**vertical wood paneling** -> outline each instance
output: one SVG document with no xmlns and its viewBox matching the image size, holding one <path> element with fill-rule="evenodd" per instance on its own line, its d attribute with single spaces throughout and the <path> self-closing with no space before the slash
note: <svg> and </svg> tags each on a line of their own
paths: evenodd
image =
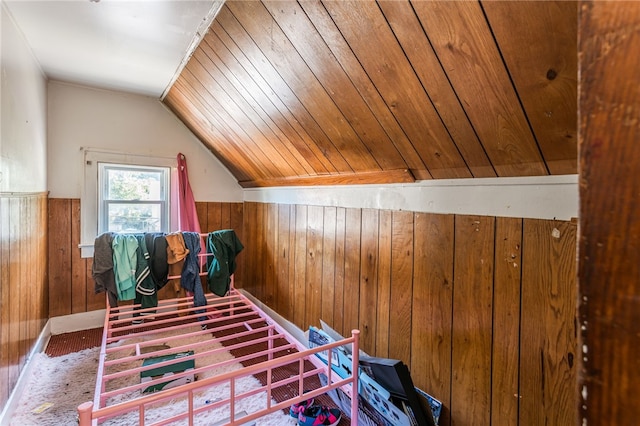
<svg viewBox="0 0 640 426">
<path fill-rule="evenodd" d="M 10 212 L 9 199 L 5 197 L 0 197 L 0 308 L 0 349 L 0 401 L 3 405 L 7 400 L 12 386 L 9 376 L 11 365 L 9 355 L 11 315 L 8 307 L 11 299 L 10 270 L 10 241 L 9 237 L 10 219 Z"/>
<path fill-rule="evenodd" d="M 39 310 L 40 328 L 44 326 L 49 317 L 49 290 L 48 286 L 49 274 L 48 265 L 51 260 L 49 259 L 46 260 L 42 259 L 38 264 L 38 268 L 39 272 L 38 277 L 38 282 L 42 283 L 41 288 Z M 39 197 L 38 209 L 39 213 L 38 222 L 39 226 L 37 234 L 40 236 L 40 244 L 38 248 L 38 253 L 41 253 L 45 258 L 48 251 L 48 200 L 47 196 L 43 195 Z"/>
<path fill-rule="evenodd" d="M 307 328 L 307 324 L 305 324 L 307 306 L 306 293 L 306 273 L 305 269 L 306 265 L 307 241 L 307 222 L 308 206 L 297 205 L 295 218 L 294 265 L 294 286 L 293 291 L 294 299 L 293 320 L 295 324 L 303 330 Z"/>
<path fill-rule="evenodd" d="M 246 247 L 238 263 L 244 277 L 244 287 L 304 330 L 322 318 L 345 336 L 354 327 L 361 328 L 363 348 L 375 355 L 401 359 L 410 366 L 414 383 L 446 404 L 440 425 L 511 424 L 540 424 L 542 415 L 549 424 L 572 424 L 567 412 L 575 400 L 575 375 L 569 366 L 575 355 L 575 293 L 575 226 L 562 221 L 526 220 L 523 240 L 522 219 L 443 215 L 379 210 L 251 203 L 217 203 L 221 226 L 234 228 Z M 6 265 L 11 245 L 9 221 L 2 216 L 2 264 Z M 52 211 L 68 213 L 66 222 L 71 224 L 70 200 L 50 200 Z M 0 342 L 7 347 L 13 327 L 3 322 L 0 331 Z M 64 304 L 71 311 L 73 298 L 70 293 Z M 10 369 L 5 367 L 0 378 L 9 377 Z M 553 228 L 559 229 L 560 239 L 554 238 Z M 12 277 L 2 269 L 3 281 Z M 210 203 L 203 203 L 208 217 Z M 61 247 L 59 240 L 47 247 Z M 100 308 L 104 305 L 104 294 L 100 295 Z M 62 241 L 72 233 L 68 227 Z M 3 285 L 2 298 L 9 297 Z M 0 198 L 2 208 L 10 204 Z M 9 350 L 0 359 L 9 359 Z M 522 284 L 522 309 L 519 295 Z M 85 269 L 90 275 L 90 261 Z M 49 227 L 50 238 L 56 235 Z"/>
<path fill-rule="evenodd" d="M 0 407 L 4 407 L 27 361 L 28 356 L 34 345 L 49 315 L 47 292 L 47 247 L 46 243 L 47 215 L 47 194 L 0 194 L 0 377 Z"/>
<path fill-rule="evenodd" d="M 72 295 L 71 232 L 70 226 L 71 220 L 71 199 L 49 199 L 49 240 L 48 257 L 52 260 L 56 260 L 49 263 L 49 312 L 50 316 L 54 316 L 67 315 L 72 313 L 71 299 Z"/>
<path fill-rule="evenodd" d="M 413 212 L 394 211 L 392 215 L 392 238 L 391 303 L 390 329 L 397 332 L 391 332 L 389 338 L 389 357 L 404 360 L 410 367 L 411 357 L 411 337 L 412 285 L 414 254 L 414 245 Z"/>
<path fill-rule="evenodd" d="M 346 208 L 336 208 L 336 248 L 335 271 L 335 283 L 334 290 L 335 304 L 333 328 L 344 336 L 344 331 L 343 327 L 344 321 L 345 287 L 346 235 L 347 231 Z M 346 297 L 346 301 L 350 300 Z"/>
<path fill-rule="evenodd" d="M 272 308 L 275 308 L 276 301 L 279 297 L 278 286 L 274 285 L 276 278 L 276 261 L 277 257 L 275 252 L 276 250 L 278 237 L 277 228 L 277 205 L 273 204 L 266 204 L 264 213 L 266 217 L 266 221 L 264 241 L 264 249 L 261 258 L 261 263 L 265 270 L 263 290 L 264 295 L 263 299 L 266 304 Z"/>
<path fill-rule="evenodd" d="M 322 243 L 324 216 L 323 211 L 323 207 L 317 206 L 309 206 L 308 209 L 307 239 L 306 262 L 305 268 L 306 272 L 306 315 L 305 324 L 309 325 L 320 326 L 319 320 L 322 314 L 322 301 L 323 297 L 322 288 L 322 266 L 323 252 Z"/>
<path fill-rule="evenodd" d="M 295 297 L 296 279 L 295 275 L 296 265 L 295 261 L 297 248 L 296 243 L 297 239 L 296 232 L 297 221 L 296 217 L 298 213 L 295 205 L 289 206 L 290 220 L 289 242 L 288 244 L 289 248 L 288 261 L 289 265 L 288 278 L 289 276 L 288 286 L 289 290 L 288 295 L 288 307 L 290 314 L 289 319 L 293 321 L 296 308 L 295 303 L 296 301 Z"/>
<path fill-rule="evenodd" d="M 8 382 L 11 388 L 16 383 L 20 369 L 19 362 L 19 348 L 21 340 L 19 333 L 20 318 L 19 317 L 19 306 L 18 302 L 21 296 L 21 292 L 19 287 L 21 278 L 19 274 L 20 258 L 19 260 L 20 248 L 18 244 L 19 224 L 21 213 L 17 207 L 16 199 L 10 198 L 8 203 L 9 211 L 8 242 L 9 246 L 7 254 L 9 258 L 9 273 L 10 299 L 7 304 L 1 308 L 9 312 L 8 333 L 8 338 L 9 344 L 7 352 L 8 358 Z"/>
<path fill-rule="evenodd" d="M 23 285 L 29 285 L 29 273 L 30 269 L 28 263 L 31 256 L 30 249 L 31 230 L 28 226 L 30 205 L 29 200 L 22 198 L 14 198 L 12 201 L 16 202 L 16 207 L 20 214 L 20 220 L 16 229 L 16 235 L 18 246 L 18 251 L 14 252 L 19 256 L 15 257 L 18 267 L 18 275 L 22 281 Z M 18 328 L 19 344 L 18 348 L 19 352 L 18 358 L 19 370 L 23 369 L 28 353 L 28 342 L 29 340 L 27 322 L 27 312 L 29 304 L 29 299 L 23 290 L 20 297 L 12 299 L 12 304 L 18 305 Z"/>
<path fill-rule="evenodd" d="M 576 352 L 575 323 L 575 225 L 565 222 L 527 220 L 524 242 L 522 219 L 479 216 L 447 215 L 364 209 L 279 205 L 277 231 L 290 229 L 285 244 L 279 240 L 278 254 L 289 264 L 278 266 L 278 278 L 289 282 L 276 284 L 290 289 L 287 295 L 279 294 L 280 302 L 289 308 L 279 312 L 305 330 L 318 314 L 310 314 L 318 265 L 322 265 L 321 305 L 327 306 L 326 296 L 333 300 L 333 329 L 346 336 L 355 325 L 361 329 L 363 350 L 375 355 L 400 359 L 409 365 L 414 383 L 443 402 L 446 406 L 439 421 L 442 426 L 488 424 L 498 425 L 537 424 L 540 417 L 544 417 L 548 424 L 572 424 L 571 414 L 559 415 L 575 404 L 575 377 L 565 370 Z M 247 244 L 254 245 L 256 232 L 261 232 L 255 217 L 247 222 Z M 560 231 L 560 241 L 548 241 L 554 227 Z M 561 408 L 548 408 L 551 400 L 558 401 Z M 542 358 L 546 367 L 542 376 L 538 367 Z M 246 213 L 255 207 L 247 202 Z M 574 289 L 560 288 L 560 282 Z"/>
<path fill-rule="evenodd" d="M 196 209 L 196 213 L 200 227 L 202 232 L 208 232 L 212 230 L 208 227 L 207 209 L 207 203 L 201 202 L 195 202 Z"/>
<path fill-rule="evenodd" d="M 322 246 L 322 279 L 321 283 L 322 301 L 321 319 L 328 324 L 334 324 L 335 296 L 335 280 L 336 270 L 335 266 L 336 262 L 336 235 L 337 213 L 335 207 L 324 207 L 323 239 Z"/>
<path fill-rule="evenodd" d="M 500 398 L 496 397 L 491 399 L 491 425 L 518 424 L 519 388 L 519 351 L 514 349 L 519 346 L 520 334 L 520 308 L 521 286 L 522 256 L 522 219 L 514 218 L 496 218 L 495 247 L 495 267 L 493 303 L 494 307 L 493 318 L 493 347 L 492 364 L 501 368 L 492 368 L 492 395 L 504 395 Z"/>
<path fill-rule="evenodd" d="M 258 228 L 255 237 L 255 244 L 258 249 L 253 253 L 255 260 L 253 264 L 255 268 L 255 283 L 254 285 L 256 297 L 265 300 L 266 284 L 265 280 L 267 276 L 266 271 L 266 254 L 265 252 L 266 244 L 265 240 L 266 236 L 266 230 L 268 226 L 266 211 L 266 204 L 260 203 L 256 205 L 256 223 Z"/>
<path fill-rule="evenodd" d="M 86 285 L 87 305 L 86 309 L 88 312 L 96 310 L 103 309 L 106 305 L 106 293 L 95 293 L 95 280 L 93 279 L 92 272 L 93 258 L 86 258 L 86 267 L 85 271 L 86 277 Z"/>
<path fill-rule="evenodd" d="M 26 362 L 29 350 L 32 346 L 37 336 L 35 327 L 37 311 L 38 295 L 39 291 L 35 291 L 33 297 L 25 297 L 25 301 L 23 314 L 24 322 L 24 337 L 26 335 L 24 351 L 25 349 L 24 361 Z M 25 271 L 23 275 L 29 284 L 37 282 L 36 271 L 38 265 L 29 265 L 29 261 L 33 253 L 38 253 L 35 251 L 37 244 L 37 235 L 32 232 L 33 228 L 27 225 L 28 232 L 25 236 L 25 248 L 23 256 Z M 25 200 L 23 207 L 25 211 L 24 215 L 26 224 L 35 223 L 38 205 L 36 200 L 33 201 Z"/>
<path fill-rule="evenodd" d="M 21 246 L 20 248 L 22 211 L 20 209 L 20 198 L 9 198 L 9 213 L 10 219 L 8 231 L 9 231 L 9 282 L 11 287 L 11 298 L 8 304 L 1 308 L 8 309 L 10 318 L 9 327 L 9 339 L 10 343 L 8 352 L 9 356 L 9 383 L 16 383 L 21 369 L 20 362 L 20 350 L 22 339 L 20 332 L 20 301 L 23 295 L 24 287 L 23 277 L 20 275 L 21 271 Z"/>
<path fill-rule="evenodd" d="M 376 334 L 377 324 L 377 313 L 372 307 L 377 306 L 378 288 L 378 248 L 379 234 L 378 236 L 379 225 L 378 210 L 368 209 L 362 209 L 362 216 L 361 259 L 360 283 L 359 294 L 360 294 L 359 323 L 358 328 L 360 331 L 360 345 L 363 350 L 368 353 L 375 353 Z"/>
<path fill-rule="evenodd" d="M 490 424 L 491 403 L 491 359 L 492 337 L 492 295 L 494 248 L 494 218 L 477 216 L 457 216 L 455 222 L 455 253 L 454 268 L 452 357 L 451 410 L 452 425 Z M 474 401 L 471 406 L 462 401 Z"/>
<path fill-rule="evenodd" d="M 454 215 L 443 215 L 415 213 L 415 225 L 412 323 L 411 346 L 411 374 L 416 386 L 438 397 L 446 407 L 450 407 L 451 379 L 451 356 L 453 285 L 454 235 Z M 439 424 L 449 424 L 448 412 L 444 411 Z"/>
<path fill-rule="evenodd" d="M 577 424 L 577 400 L 575 391 L 577 374 L 576 286 L 575 282 L 576 266 L 575 258 L 576 226 L 572 223 L 524 219 L 522 298 L 522 335 L 527 337 L 521 340 L 520 387 L 520 423 L 528 425 Z"/>
<path fill-rule="evenodd" d="M 375 351 L 374 355 L 381 357 L 388 357 L 389 351 L 390 318 L 391 310 L 391 279 L 392 237 L 392 212 L 388 210 L 381 210 L 379 214 L 378 249 L 378 289 L 376 311 L 377 318 L 375 331 L 376 337 Z"/>
<path fill-rule="evenodd" d="M 220 208 L 221 218 L 220 229 L 233 229 L 231 225 L 231 205 L 228 203 L 220 203 Z"/>
<path fill-rule="evenodd" d="M 244 229 L 250 230 L 250 244 L 245 245 L 245 249 L 243 251 L 244 269 L 245 273 L 244 277 L 243 288 L 255 295 L 256 293 L 256 271 L 257 267 L 256 258 L 256 251 L 259 250 L 255 240 L 258 228 L 257 219 L 257 203 L 246 203 L 244 209 L 244 220 L 243 225 Z"/>
<path fill-rule="evenodd" d="M 71 313 L 87 312 L 87 289 L 86 266 L 86 259 L 81 258 L 81 254 L 80 250 L 74 249 L 80 242 L 80 227 L 73 224 L 80 224 L 80 200 L 74 198 L 71 202 L 71 216 L 70 227 L 71 242 L 70 246 L 71 262 Z"/>
<path fill-rule="evenodd" d="M 275 310 L 286 318 L 292 318 L 293 308 L 290 285 L 294 281 L 289 278 L 289 272 L 292 251 L 290 245 L 291 223 L 290 215 L 291 205 L 278 205 L 278 222 L 277 226 L 278 238 L 278 242 L 276 260 L 276 273 L 277 291 L 280 297 L 276 298 Z"/>
<path fill-rule="evenodd" d="M 229 228 L 234 230 L 237 236 L 243 244 L 243 246 L 247 247 L 247 241 L 245 241 L 245 236 L 243 222 L 243 214 L 244 208 L 243 203 L 230 203 L 229 208 Z M 245 264 L 248 257 L 245 252 L 245 249 L 237 256 L 237 268 L 234 274 L 235 285 L 240 289 L 244 284 L 244 272 L 246 268 Z"/>
<path fill-rule="evenodd" d="M 640 247 L 640 182 L 637 175 L 640 168 L 640 109 L 638 105 L 638 88 L 640 84 L 640 2 L 615 2 L 581 1 L 579 5 L 579 165 L 580 173 L 579 266 L 581 343 L 587 352 L 581 355 L 580 387 L 587 400 L 582 402 L 579 423 L 600 426 L 638 423 L 640 416 L 637 389 L 640 382 Z"/>
<path fill-rule="evenodd" d="M 57 260 L 49 263 L 49 269 L 43 272 L 48 275 L 49 289 L 39 296 L 47 299 L 47 303 L 51 305 L 51 315 L 55 316 L 103 309 L 105 305 L 105 293 L 95 294 L 94 288 L 95 284 L 92 275 L 92 258 L 82 258 L 78 246 L 80 231 L 80 201 L 76 199 L 45 199 L 44 218 L 46 223 L 48 203 L 50 224 L 48 231 L 41 236 L 40 244 L 43 244 L 48 251 L 50 258 Z M 243 224 L 244 203 L 196 202 L 196 208 L 202 232 L 209 232 L 222 229 L 234 229 L 239 239 L 250 252 L 253 248 L 244 241 Z M 243 286 L 243 272 L 245 268 L 245 258 L 258 264 L 255 258 L 245 255 L 244 251 L 238 256 L 238 268 L 235 274 L 235 285 L 240 288 Z M 253 223 L 265 223 L 263 219 L 258 219 L 258 206 L 254 204 L 254 210 L 249 210 Z M 264 235 L 273 235 L 273 230 L 265 231 Z M 264 281 L 254 279 L 253 283 Z M 250 269 L 255 270 L 254 265 Z"/>
<path fill-rule="evenodd" d="M 343 313 L 344 311 L 342 330 L 344 335 L 348 335 L 352 329 L 358 328 L 360 291 L 359 285 L 360 281 L 361 226 L 362 217 L 362 213 L 361 209 L 353 208 L 346 209 L 345 224 L 345 252 L 344 275 L 344 288 Z"/>
<path fill-rule="evenodd" d="M 222 224 L 221 207 L 220 203 L 216 202 L 207 203 L 207 228 L 213 231 L 222 229 Z"/>
</svg>

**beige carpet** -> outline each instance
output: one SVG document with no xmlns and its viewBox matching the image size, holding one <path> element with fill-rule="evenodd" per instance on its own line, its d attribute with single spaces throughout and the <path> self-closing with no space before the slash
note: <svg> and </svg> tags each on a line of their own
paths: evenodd
<svg viewBox="0 0 640 426">
<path fill-rule="evenodd" d="M 27 382 L 26 391 L 22 396 L 10 424 L 12 426 L 49 425 L 54 426 L 77 426 L 77 406 L 81 403 L 93 399 L 95 380 L 100 348 L 92 348 L 57 357 L 50 357 L 45 354 L 38 354 L 31 360 L 34 364 Z M 147 422 L 167 418 L 186 406 L 186 400 L 178 398 L 147 411 Z M 228 418 L 229 412 L 223 408 L 211 410 L 196 418 L 195 425 L 209 425 Z M 255 425 L 295 425 L 296 421 L 280 411 L 255 421 Z M 243 411 L 250 413 L 264 406 L 265 398 L 263 393 L 240 401 L 236 406 L 236 412 Z M 203 390 L 195 395 L 194 403 L 197 408 L 209 400 L 214 400 L 224 395 L 224 385 Z M 196 361 L 196 367 L 213 363 L 219 360 L 233 358 L 228 352 L 222 351 L 217 354 L 204 357 Z M 114 426 L 137 424 L 137 412 L 120 418 L 112 419 L 103 424 Z M 238 390 L 253 389 L 260 386 L 260 382 L 251 376 L 238 380 L 236 385 Z M 225 371 L 243 368 L 239 363 L 233 363 L 220 370 L 203 373 L 200 379 Z M 205 337 L 186 339 L 181 338 L 170 342 L 171 347 L 199 342 Z M 211 344 L 198 347 L 195 352 L 211 349 L 216 341 L 210 340 Z M 134 393 L 113 399 L 112 403 L 139 395 Z M 120 383 L 123 385 L 136 383 L 132 377 Z M 184 421 L 174 423 L 177 425 L 188 423 Z M 131 339 L 128 343 L 137 342 Z"/>
</svg>

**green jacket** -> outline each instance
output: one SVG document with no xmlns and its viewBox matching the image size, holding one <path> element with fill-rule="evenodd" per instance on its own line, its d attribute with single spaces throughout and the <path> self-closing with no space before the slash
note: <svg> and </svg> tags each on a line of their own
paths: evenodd
<svg viewBox="0 0 640 426">
<path fill-rule="evenodd" d="M 236 270 L 236 256 L 242 251 L 244 247 L 236 235 L 234 230 L 228 229 L 209 233 L 207 239 L 207 253 L 212 253 L 213 256 L 207 256 L 208 286 L 210 291 L 219 296 L 225 296 L 229 290 L 230 286 L 231 276 Z"/>
</svg>

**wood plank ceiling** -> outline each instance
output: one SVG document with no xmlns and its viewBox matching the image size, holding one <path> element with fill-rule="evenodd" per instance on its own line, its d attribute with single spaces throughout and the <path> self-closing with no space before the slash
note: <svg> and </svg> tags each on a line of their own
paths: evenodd
<svg viewBox="0 0 640 426">
<path fill-rule="evenodd" d="M 231 171 L 243 187 L 326 184 L 411 182 L 426 179 L 577 174 L 577 3 L 564 1 L 241 1 L 227 1 L 163 101 Z"/>
</svg>

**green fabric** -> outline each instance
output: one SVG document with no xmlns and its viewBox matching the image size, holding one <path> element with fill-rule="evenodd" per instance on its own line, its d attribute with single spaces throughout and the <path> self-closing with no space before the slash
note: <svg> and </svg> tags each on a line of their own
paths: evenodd
<svg viewBox="0 0 640 426">
<path fill-rule="evenodd" d="M 235 271 L 237 266 L 236 261 L 236 256 L 242 251 L 244 247 L 236 235 L 234 230 L 227 229 L 209 233 L 207 239 L 207 252 L 214 255 L 207 257 L 208 286 L 210 291 L 219 296 L 225 296 L 230 289 L 231 276 Z"/>
<path fill-rule="evenodd" d="M 113 241 L 112 241 L 114 272 L 118 296 L 118 300 L 122 301 L 134 299 L 136 294 L 135 288 L 136 284 L 136 280 L 135 273 L 137 265 L 137 254 L 138 242 L 134 235 L 130 234 L 115 234 Z"/>
</svg>

